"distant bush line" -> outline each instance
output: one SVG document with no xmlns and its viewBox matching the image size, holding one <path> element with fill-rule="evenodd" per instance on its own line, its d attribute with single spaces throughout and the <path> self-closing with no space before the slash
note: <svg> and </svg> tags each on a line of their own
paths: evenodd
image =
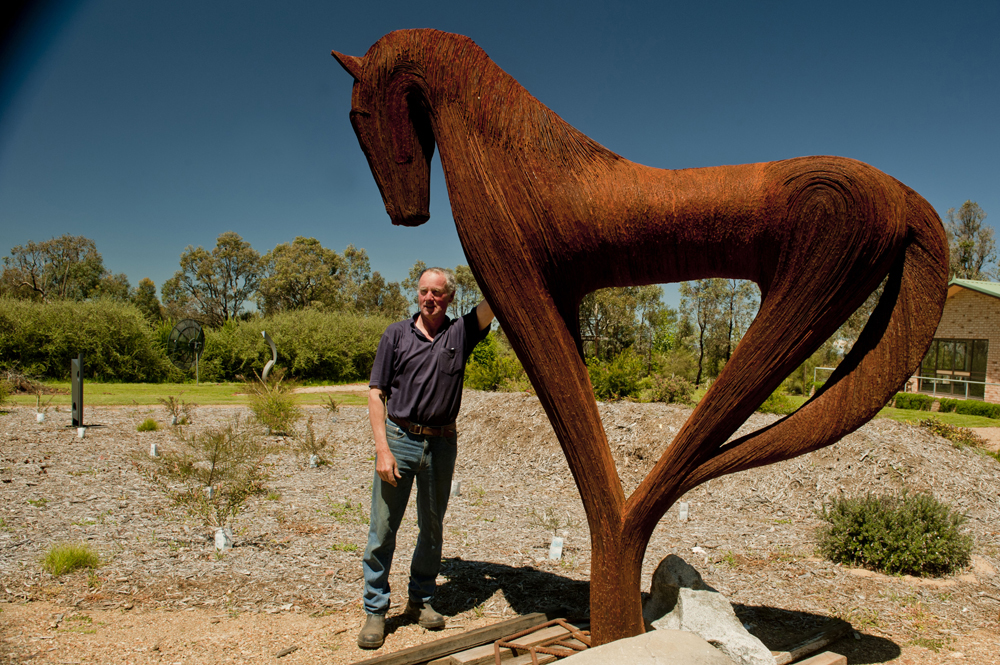
<svg viewBox="0 0 1000 665">
<path fill-rule="evenodd" d="M 111 300 L 35 302 L 0 297 L 0 369 L 10 369 L 38 378 L 68 380 L 71 360 L 83 353 L 86 379 L 114 382 L 148 382 L 181 381 L 190 374 L 176 369 L 167 357 L 167 343 L 172 324 L 151 326 L 134 305 Z M 217 329 L 205 328 L 206 342 L 200 365 L 200 379 L 207 381 L 230 381 L 241 376 L 251 378 L 270 358 L 270 350 L 260 334 L 265 329 L 278 347 L 278 363 L 293 379 L 341 382 L 367 379 L 382 331 L 392 322 L 390 318 L 304 309 L 271 316 L 229 321 Z"/>
<path fill-rule="evenodd" d="M 911 393 L 896 393 L 893 405 L 897 409 L 924 411 L 931 411 L 933 402 L 938 402 L 938 411 L 944 413 L 951 412 L 964 415 L 983 416 L 994 419 L 1000 419 L 1000 404 L 995 404 L 973 400 L 961 400 L 946 398 L 936 398 L 930 395 Z"/>
</svg>

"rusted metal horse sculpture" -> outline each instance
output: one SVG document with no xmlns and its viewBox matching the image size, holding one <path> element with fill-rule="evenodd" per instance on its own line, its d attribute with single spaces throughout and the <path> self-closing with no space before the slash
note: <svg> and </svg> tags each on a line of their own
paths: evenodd
<svg viewBox="0 0 1000 665">
<path fill-rule="evenodd" d="M 437 143 L 458 233 L 472 270 L 522 362 L 555 429 L 585 506 L 592 538 L 591 621 L 597 644 L 643 632 L 639 586 L 642 560 L 653 529 L 668 508 L 687 491 L 714 477 L 799 456 L 837 441 L 872 418 L 917 367 L 933 336 L 946 296 L 947 244 L 941 222 L 932 207 L 914 191 L 866 164 L 838 157 L 809 157 L 777 162 L 683 170 L 660 170 L 630 162 L 584 136 L 535 99 L 467 37 L 430 30 L 404 30 L 385 35 L 362 58 L 333 54 L 354 79 L 351 120 L 393 224 L 415 226 L 429 219 L 429 163 Z M 625 496 L 607 443 L 582 355 L 577 310 L 583 295 L 598 288 L 682 281 L 712 277 L 754 280 L 763 293 L 759 313 L 724 369 L 654 468 L 630 497 Z M 887 276 L 882 298 L 852 351 L 817 395 L 795 413 L 762 430 L 726 443 L 730 436 L 781 382 L 828 338 Z"/>
</svg>

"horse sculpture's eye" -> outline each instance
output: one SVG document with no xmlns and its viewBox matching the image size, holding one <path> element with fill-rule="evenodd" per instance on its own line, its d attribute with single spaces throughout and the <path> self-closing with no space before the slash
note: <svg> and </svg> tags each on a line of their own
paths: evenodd
<svg viewBox="0 0 1000 665">
<path fill-rule="evenodd" d="M 371 113 L 366 111 L 352 109 L 350 112 L 350 116 L 351 120 L 361 117 L 363 118 L 367 118 L 371 116 Z"/>
</svg>

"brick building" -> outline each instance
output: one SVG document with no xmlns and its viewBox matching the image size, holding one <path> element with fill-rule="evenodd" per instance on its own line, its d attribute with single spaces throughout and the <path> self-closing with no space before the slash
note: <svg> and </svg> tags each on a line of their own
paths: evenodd
<svg viewBox="0 0 1000 665">
<path fill-rule="evenodd" d="M 1000 384 L 1000 283 L 957 279 L 950 281 L 945 307 L 932 344 L 921 366 L 918 380 L 913 381 L 921 393 L 933 393 L 943 397 L 976 399 L 1000 404 L 1000 385 L 982 385 L 987 384 Z"/>
</svg>

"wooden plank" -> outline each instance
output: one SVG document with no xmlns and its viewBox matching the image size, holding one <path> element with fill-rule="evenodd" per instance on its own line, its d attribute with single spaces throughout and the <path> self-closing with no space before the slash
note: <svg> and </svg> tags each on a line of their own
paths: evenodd
<svg viewBox="0 0 1000 665">
<path fill-rule="evenodd" d="M 570 635 L 570 631 L 560 625 L 556 624 L 521 637 L 514 640 L 515 644 L 527 647 L 536 645 L 548 640 L 559 637 Z"/>
<path fill-rule="evenodd" d="M 495 624 L 406 649 L 393 653 L 357 662 L 353 665 L 414 665 L 497 640 L 506 635 L 519 632 L 538 624 L 546 622 L 549 618 L 543 613 L 533 613 Z"/>
<path fill-rule="evenodd" d="M 430 662 L 426 665 L 487 665 L 495 662 L 494 644 L 490 643 L 443 657 Z M 571 635 L 569 631 L 560 625 L 553 625 L 517 639 L 517 643 L 526 647 L 533 646 L 554 638 Z M 501 651 L 501 659 L 506 660 L 512 657 L 512 651 L 504 647 Z"/>
<path fill-rule="evenodd" d="M 796 665 L 847 665 L 848 662 L 845 656 L 832 652 L 828 651 L 798 662 Z"/>
<path fill-rule="evenodd" d="M 495 662 L 494 643 L 490 643 L 452 654 L 428 663 L 427 665 L 482 665 Z M 501 650 L 501 659 L 507 659 L 511 657 L 511 650 L 506 648 Z"/>
<path fill-rule="evenodd" d="M 834 642 L 851 630 L 851 626 L 848 622 L 838 619 L 834 619 L 822 630 L 781 652 L 772 651 L 776 665 L 788 665 Z"/>
</svg>

